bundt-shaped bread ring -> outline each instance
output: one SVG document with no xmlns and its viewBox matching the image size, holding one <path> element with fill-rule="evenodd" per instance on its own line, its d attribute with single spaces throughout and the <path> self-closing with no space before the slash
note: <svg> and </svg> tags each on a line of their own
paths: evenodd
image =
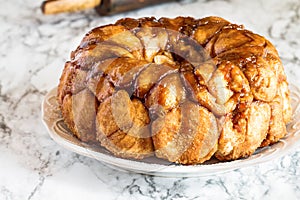
<svg viewBox="0 0 300 200">
<path fill-rule="evenodd" d="M 158 157 L 182 164 L 196 164 L 205 162 L 213 156 L 220 160 L 233 160 L 251 155 L 257 148 L 275 143 L 286 134 L 286 125 L 291 119 L 291 109 L 288 85 L 285 73 L 277 52 L 273 45 L 263 37 L 246 30 L 240 25 L 233 24 L 219 17 L 209 17 L 201 19 L 194 19 L 190 17 L 164 18 L 156 19 L 152 17 L 138 19 L 124 18 L 112 24 L 95 28 L 85 36 L 76 50 L 71 53 L 71 60 L 66 63 L 59 85 L 57 98 L 66 124 L 81 141 L 101 145 L 117 156 L 140 159 L 154 154 Z"/>
</svg>

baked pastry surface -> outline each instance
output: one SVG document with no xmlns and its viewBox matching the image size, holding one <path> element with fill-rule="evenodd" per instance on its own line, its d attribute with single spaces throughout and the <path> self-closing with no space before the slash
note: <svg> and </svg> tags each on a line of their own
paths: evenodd
<svg viewBox="0 0 300 200">
<path fill-rule="evenodd" d="M 190 17 L 164 18 L 156 19 L 152 17 L 136 19 L 126 18 L 109 25 L 98 27 L 87 33 L 76 50 L 72 52 L 70 61 L 66 62 L 59 84 L 57 97 L 65 122 L 75 136 L 84 142 L 98 144 L 120 157 L 140 159 L 153 155 L 174 162 L 185 164 L 196 164 L 205 162 L 213 156 L 220 160 L 233 160 L 249 156 L 258 148 L 271 145 L 286 135 L 286 125 L 290 120 L 292 114 L 287 79 L 277 51 L 271 43 L 263 37 L 245 29 L 240 25 L 233 24 L 219 17 L 211 17 L 196 19 Z"/>
</svg>

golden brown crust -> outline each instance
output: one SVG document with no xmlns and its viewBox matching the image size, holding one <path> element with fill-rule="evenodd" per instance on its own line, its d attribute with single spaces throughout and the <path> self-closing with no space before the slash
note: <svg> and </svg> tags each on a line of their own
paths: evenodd
<svg viewBox="0 0 300 200">
<path fill-rule="evenodd" d="M 72 132 L 81 140 L 85 142 L 89 142 L 94 143 L 96 138 L 96 131 L 95 124 L 96 110 L 98 105 L 94 96 L 89 90 L 85 89 L 80 92 L 76 94 L 71 96 L 70 94 L 66 95 L 64 99 L 61 107 L 63 116 L 67 125 Z"/>
<path fill-rule="evenodd" d="M 147 97 L 146 98 L 145 104 L 151 113 L 160 116 L 165 114 L 172 109 L 178 107 L 180 103 L 181 103 L 186 99 L 186 95 L 185 90 L 182 83 L 181 82 L 180 77 L 176 72 L 175 74 L 171 74 L 164 77 L 161 81 L 156 84 L 154 88 L 150 91 L 149 92 Z"/>
<path fill-rule="evenodd" d="M 286 134 L 286 125 L 290 120 L 292 114 L 287 79 L 276 49 L 268 40 L 245 29 L 240 25 L 233 24 L 219 17 L 207 17 L 199 20 L 189 17 L 178 17 L 173 19 L 148 17 L 138 19 L 124 18 L 115 23 L 92 29 L 83 39 L 78 47 L 71 55 L 71 61 L 67 62 L 63 71 L 58 88 L 58 100 L 65 122 L 75 135 L 84 142 L 97 142 L 117 156 L 140 159 L 155 153 L 157 157 L 184 164 L 192 164 L 203 163 L 214 155 L 220 160 L 231 160 L 249 156 L 259 147 L 275 143 Z"/>
<path fill-rule="evenodd" d="M 260 102 L 253 102 L 248 108 L 243 111 L 232 116 L 231 114 L 226 116 L 224 121 L 223 126 L 219 140 L 219 145 L 218 150 L 215 155 L 218 159 L 223 160 L 233 160 L 242 157 L 246 157 L 251 155 L 260 146 L 262 142 L 266 137 L 269 126 L 271 115 L 271 110 L 269 104 Z"/>
<path fill-rule="evenodd" d="M 72 82 L 72 80 L 74 76 L 74 70 L 75 70 L 72 66 L 70 62 L 66 62 L 63 72 L 61 76 L 60 81 L 58 87 L 57 99 L 60 106 L 63 104 L 64 97 L 69 93 L 71 92 Z"/>
<path fill-rule="evenodd" d="M 152 125 L 153 142 L 156 150 L 156 156 L 162 158 L 168 159 L 170 161 L 185 164 L 194 164 L 203 162 L 210 159 L 217 149 L 219 134 L 216 118 L 213 114 L 203 107 L 192 102 L 186 101 L 182 105 L 168 113 L 163 117 L 161 117 L 154 121 Z"/>
<path fill-rule="evenodd" d="M 97 139 L 100 141 L 101 145 L 105 147 L 115 154 L 122 157 L 132 157 L 136 159 L 151 155 L 153 151 L 152 142 L 150 135 L 150 125 L 149 127 L 150 120 L 147 111 L 141 102 L 137 99 L 131 100 L 130 99 L 126 91 L 120 90 L 109 98 L 104 101 L 99 107 L 96 120 L 97 126 Z"/>
</svg>

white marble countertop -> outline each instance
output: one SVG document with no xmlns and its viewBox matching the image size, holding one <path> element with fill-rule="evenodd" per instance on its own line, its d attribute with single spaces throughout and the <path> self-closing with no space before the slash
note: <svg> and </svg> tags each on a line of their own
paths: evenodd
<svg viewBox="0 0 300 200">
<path fill-rule="evenodd" d="M 61 147 L 51 139 L 41 121 L 41 102 L 47 91 L 56 86 L 64 64 L 70 53 L 79 43 L 84 34 L 93 27 L 113 22 L 122 17 L 162 16 L 173 17 L 180 15 L 189 15 L 198 18 L 210 15 L 217 15 L 236 23 L 243 24 L 248 28 L 270 39 L 277 48 L 285 66 L 289 79 L 296 80 L 293 84 L 300 84 L 300 66 L 300 0 L 265 0 L 253 1 L 231 0 L 218 1 L 214 0 L 202 0 L 191 3 L 171 3 L 111 17 L 100 17 L 92 10 L 74 14 L 65 14 L 54 16 L 42 16 L 39 7 L 42 1 L 20 0 L 11 1 L 0 0 L 0 133 L 0 199 L 37 199 L 74 199 L 199 199 L 300 199 L 300 148 L 294 150 L 285 156 L 260 165 L 251 166 L 223 174 L 198 178 L 162 178 L 122 172 L 111 169 L 100 162 L 73 153 Z"/>
</svg>

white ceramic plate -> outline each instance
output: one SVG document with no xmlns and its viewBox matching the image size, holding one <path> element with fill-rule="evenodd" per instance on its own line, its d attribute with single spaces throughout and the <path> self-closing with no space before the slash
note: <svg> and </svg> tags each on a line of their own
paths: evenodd
<svg viewBox="0 0 300 200">
<path fill-rule="evenodd" d="M 113 168 L 145 174 L 169 177 L 184 177 L 203 176 L 220 173 L 244 167 L 266 162 L 278 157 L 282 156 L 300 144 L 300 90 L 295 86 L 290 86 L 293 111 L 293 121 L 287 126 L 288 132 L 287 136 L 272 146 L 258 149 L 253 155 L 247 158 L 228 162 L 222 162 L 215 160 L 211 160 L 201 165 L 187 166 L 179 165 L 162 160 L 155 157 L 152 157 L 141 160 L 136 160 L 124 159 L 116 157 L 102 147 L 96 146 L 92 146 L 82 142 L 75 137 L 71 133 L 64 123 L 56 101 L 56 94 L 57 88 L 55 88 L 46 95 L 42 105 L 42 114 L 44 123 L 52 139 L 62 146 L 72 151 L 85 156 L 96 159 Z"/>
</svg>

